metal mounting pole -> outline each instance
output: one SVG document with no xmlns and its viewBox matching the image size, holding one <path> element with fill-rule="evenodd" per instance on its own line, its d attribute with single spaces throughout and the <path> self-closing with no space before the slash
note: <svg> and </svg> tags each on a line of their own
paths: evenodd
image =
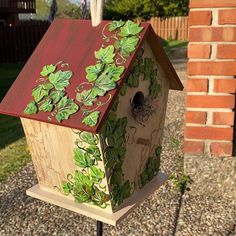
<svg viewBox="0 0 236 236">
<path fill-rule="evenodd" d="M 103 234 L 103 222 L 97 220 L 97 236 L 102 236 Z"/>
</svg>

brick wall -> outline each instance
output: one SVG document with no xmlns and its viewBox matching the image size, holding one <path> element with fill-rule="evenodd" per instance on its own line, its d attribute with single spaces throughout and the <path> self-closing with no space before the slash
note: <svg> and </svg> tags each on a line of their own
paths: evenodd
<svg viewBox="0 0 236 236">
<path fill-rule="evenodd" d="M 187 94 L 186 99 L 186 108 L 185 119 L 186 123 L 185 130 L 185 139 L 184 150 L 186 154 L 199 154 L 206 153 L 215 156 L 228 156 L 232 155 L 232 149 L 235 101 L 236 81 L 235 77 L 236 73 L 236 0 L 190 0 L 189 29 L 189 38 L 188 55 L 189 59 L 187 72 L 188 76 L 186 87 Z"/>
</svg>

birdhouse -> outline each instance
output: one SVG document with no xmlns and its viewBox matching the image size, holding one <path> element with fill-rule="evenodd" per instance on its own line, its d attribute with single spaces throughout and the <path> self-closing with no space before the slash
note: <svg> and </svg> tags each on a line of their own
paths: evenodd
<svg viewBox="0 0 236 236">
<path fill-rule="evenodd" d="M 105 21 L 93 28 L 90 21 L 70 20 L 55 20 L 50 27 L 17 78 L 0 105 L 0 113 L 20 117 L 22 122 L 38 180 L 38 184 L 27 191 L 28 195 L 91 217 L 110 224 L 115 225 L 136 206 L 160 186 L 166 180 L 166 175 L 159 172 L 161 152 L 161 142 L 166 110 L 169 89 L 182 90 L 182 85 L 150 24 L 146 23 L 138 24 L 131 21 Z"/>
</svg>

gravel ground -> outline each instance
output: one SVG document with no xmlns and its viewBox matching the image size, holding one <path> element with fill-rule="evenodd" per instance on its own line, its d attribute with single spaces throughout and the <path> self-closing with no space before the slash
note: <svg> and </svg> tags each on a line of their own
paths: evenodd
<svg viewBox="0 0 236 236">
<path fill-rule="evenodd" d="M 104 227 L 104 235 L 155 236 L 169 236 L 176 235 L 180 236 L 215 235 L 233 236 L 235 231 L 236 215 L 235 203 L 233 200 L 217 198 L 206 195 L 198 195 L 189 191 L 182 197 L 173 187 L 170 181 L 166 181 L 168 182 L 147 199 L 116 228 L 105 224 Z M 36 176 L 31 163 L 21 171 L 4 182 L 0 183 L 0 236 L 11 236 L 18 235 L 23 236 L 34 235 L 41 236 L 46 235 L 71 236 L 80 235 L 84 236 L 91 235 L 96 235 L 96 221 L 91 219 L 29 197 L 25 195 L 25 190 L 37 183 Z M 163 152 L 161 169 L 168 174 L 176 170 L 175 153 L 169 149 L 170 136 L 183 141 L 184 92 L 175 91 L 171 91 L 169 97 L 165 130 L 163 141 Z M 175 61 L 174 65 L 184 83 L 186 65 L 185 61 L 177 62 Z"/>
</svg>

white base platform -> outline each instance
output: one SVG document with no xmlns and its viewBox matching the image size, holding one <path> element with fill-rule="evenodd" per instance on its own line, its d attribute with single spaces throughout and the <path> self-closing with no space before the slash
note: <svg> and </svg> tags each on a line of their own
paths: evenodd
<svg viewBox="0 0 236 236">
<path fill-rule="evenodd" d="M 136 193 L 126 200 L 124 202 L 115 213 L 109 213 L 104 210 L 87 205 L 83 204 L 79 204 L 75 202 L 71 199 L 66 196 L 60 195 L 58 193 L 49 191 L 40 187 L 38 184 L 34 186 L 26 191 L 27 195 L 67 209 L 75 212 L 95 219 L 111 225 L 115 226 L 131 212 L 138 206 L 150 195 L 164 184 L 168 177 L 165 173 L 159 173 L 156 177 Z"/>
</svg>

